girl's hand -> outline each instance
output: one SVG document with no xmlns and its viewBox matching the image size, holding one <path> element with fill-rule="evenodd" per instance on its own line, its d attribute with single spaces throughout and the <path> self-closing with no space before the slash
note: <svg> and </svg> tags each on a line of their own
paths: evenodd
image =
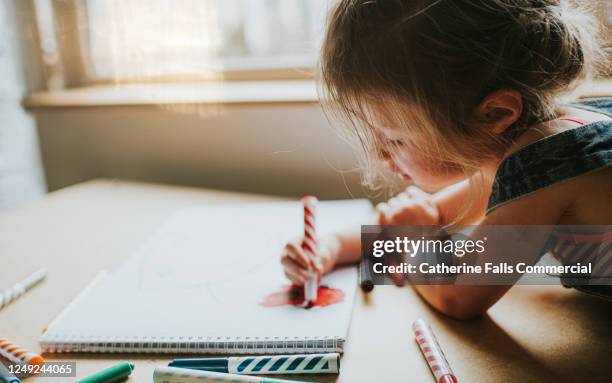
<svg viewBox="0 0 612 383">
<path fill-rule="evenodd" d="M 322 276 L 332 270 L 337 262 L 338 256 L 337 246 L 333 244 L 337 241 L 331 238 L 324 238 L 320 241 L 317 256 L 314 261 L 309 258 L 301 247 L 301 238 L 294 239 L 285 245 L 281 259 L 285 274 L 292 283 L 298 286 L 304 285 L 308 278 L 308 270 L 311 269 L 317 274 L 317 278 L 320 280 Z"/>
<path fill-rule="evenodd" d="M 392 198 L 385 203 L 381 203 L 376 206 L 376 210 L 378 214 L 379 225 L 437 225 L 441 224 L 441 215 L 437 205 L 431 195 L 414 186 L 410 186 L 403 192 Z"/>
</svg>

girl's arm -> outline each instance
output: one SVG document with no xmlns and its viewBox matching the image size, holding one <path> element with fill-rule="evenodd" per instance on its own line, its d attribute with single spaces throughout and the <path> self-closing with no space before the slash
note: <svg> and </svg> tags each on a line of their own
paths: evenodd
<svg viewBox="0 0 612 383">
<path fill-rule="evenodd" d="M 329 272 L 335 267 L 347 264 L 353 264 L 359 262 L 361 255 L 361 236 L 360 227 L 356 227 L 322 237 L 319 241 L 317 263 L 313 263 L 306 255 L 301 246 L 301 239 L 299 238 L 289 242 L 285 245 L 281 259 L 285 274 L 289 280 L 296 285 L 300 286 L 305 283 L 308 277 L 307 270 L 310 268 L 314 269 L 320 276 Z M 369 223 L 373 225 L 378 223 L 378 216 L 372 215 L 369 219 Z"/>
<path fill-rule="evenodd" d="M 574 197 L 576 190 L 571 181 L 558 184 L 523 197 L 498 208 L 484 218 L 478 230 L 473 234 L 473 238 L 480 238 L 486 235 L 486 230 L 490 229 L 489 225 L 556 225 Z M 482 286 L 432 285 L 414 285 L 416 291 L 432 306 L 445 314 L 458 319 L 468 319 L 483 313 L 502 297 L 512 286 L 508 285 Z M 547 233 L 539 233 L 536 237 L 531 239 L 534 249 L 541 249 L 548 238 Z M 488 248 L 484 255 L 488 259 L 495 259 L 494 253 L 501 248 L 494 243 L 489 243 Z M 529 256 L 526 254 L 517 254 L 517 256 Z"/>
<path fill-rule="evenodd" d="M 337 255 L 334 264 L 329 265 L 326 269 L 331 269 L 336 266 L 338 266 L 355 263 L 359 261 L 361 257 L 361 233 L 359 229 L 355 229 L 337 233 L 323 239 L 322 242 L 323 245 L 329 247 L 329 251 Z"/>
<path fill-rule="evenodd" d="M 440 216 L 440 225 L 447 225 L 451 223 L 466 225 L 478 223 L 484 216 L 488 202 L 489 193 L 486 191 L 491 189 L 492 181 L 482 178 L 474 182 L 474 186 L 470 186 L 470 180 L 468 179 L 447 187 L 433 194 L 432 198 L 438 209 Z"/>
<path fill-rule="evenodd" d="M 464 217 L 458 222 L 466 224 L 478 221 L 484 214 L 487 199 L 481 198 L 464 212 L 462 208 L 473 194 L 480 195 L 485 193 L 472 193 L 468 180 L 450 186 L 432 195 L 426 193 L 415 187 L 410 187 L 387 202 L 379 204 L 376 209 L 377 213 L 371 216 L 368 223 L 372 224 L 395 225 L 407 224 L 419 225 L 443 225 L 450 222 L 463 213 Z M 312 264 L 301 248 L 299 239 L 289 242 L 285 247 L 281 261 L 284 267 L 286 276 L 296 285 L 302 285 L 307 278 L 307 268 L 315 268 L 321 275 L 331 271 L 335 266 L 356 263 L 361 259 L 361 238 L 359 228 L 354 228 L 321 238 L 319 252 L 319 265 Z"/>
<path fill-rule="evenodd" d="M 377 209 L 378 213 L 370 219 L 370 224 L 423 224 L 446 225 L 461 215 L 463 216 L 458 223 L 468 224 L 480 221 L 484 215 L 487 204 L 488 194 L 471 189 L 468 179 L 456 184 L 447 187 L 432 195 L 426 193 L 415 187 L 410 187 L 404 192 L 393 198 L 388 203 L 378 204 Z M 334 265 L 342 265 L 356 263 L 361 259 L 361 237 L 358 228 L 337 233 L 322 240 L 323 247 L 328 247 L 331 252 L 337 255 Z M 324 269 L 329 270 L 335 266 L 331 264 L 328 269 L 324 264 Z M 482 185 L 486 188 L 486 183 L 480 182 L 476 185 Z M 466 203 L 471 199 L 475 201 L 471 205 Z M 474 195 L 479 197 L 474 200 Z"/>
<path fill-rule="evenodd" d="M 447 187 L 433 194 L 429 194 L 414 186 L 410 186 L 403 192 L 392 198 L 388 202 L 379 204 L 377 208 L 379 215 L 379 225 L 439 225 L 444 226 L 452 223 L 466 225 L 478 223 L 484 217 L 492 184 L 492 177 L 479 174 L 473 178 L 472 183 L 467 179 Z"/>
</svg>

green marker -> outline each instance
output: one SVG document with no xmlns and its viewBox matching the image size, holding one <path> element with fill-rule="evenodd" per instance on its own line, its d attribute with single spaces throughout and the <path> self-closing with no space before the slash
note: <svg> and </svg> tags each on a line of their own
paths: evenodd
<svg viewBox="0 0 612 383">
<path fill-rule="evenodd" d="M 80 383 L 113 383 L 122 381 L 128 378 L 131 373 L 134 369 L 134 364 L 125 362 L 126 363 L 121 363 L 90 376 L 77 382 Z"/>
<path fill-rule="evenodd" d="M 3 383 L 21 383 L 21 380 L 16 377 L 6 368 L 2 362 L 0 362 L 0 382 Z"/>
</svg>

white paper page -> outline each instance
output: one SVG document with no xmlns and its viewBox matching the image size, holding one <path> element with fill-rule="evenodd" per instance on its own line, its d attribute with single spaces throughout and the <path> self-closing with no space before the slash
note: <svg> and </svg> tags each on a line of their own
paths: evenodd
<svg viewBox="0 0 612 383">
<path fill-rule="evenodd" d="M 357 283 L 356 267 L 338 270 L 324 277 L 322 284 L 343 291 L 344 297 L 340 303 L 308 309 L 287 305 L 269 307 L 261 306 L 267 296 L 289 286 L 279 262 L 283 246 L 289 239 L 303 236 L 303 211 L 300 202 L 279 203 L 222 205 L 213 207 L 195 207 L 179 211 L 123 265 L 93 289 L 49 328 L 43 339 L 51 339 L 60 336 L 71 337 L 129 339 L 146 337 L 152 341 L 180 337 L 221 337 L 230 339 L 249 337 L 346 337 Z M 352 226 L 356 228 L 364 221 L 372 208 L 366 200 L 321 202 L 316 215 L 318 235 Z"/>
</svg>

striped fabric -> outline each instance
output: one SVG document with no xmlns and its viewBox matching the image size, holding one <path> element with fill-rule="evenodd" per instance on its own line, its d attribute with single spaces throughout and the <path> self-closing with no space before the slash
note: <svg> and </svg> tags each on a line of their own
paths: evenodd
<svg viewBox="0 0 612 383">
<path fill-rule="evenodd" d="M 573 287 L 579 290 L 607 299 L 612 300 L 612 230 L 595 233 L 590 233 L 556 230 L 552 234 L 548 247 L 549 253 L 563 265 L 586 265 L 591 263 L 593 272 L 589 275 L 560 275 L 562 283 L 567 287 Z"/>
</svg>

